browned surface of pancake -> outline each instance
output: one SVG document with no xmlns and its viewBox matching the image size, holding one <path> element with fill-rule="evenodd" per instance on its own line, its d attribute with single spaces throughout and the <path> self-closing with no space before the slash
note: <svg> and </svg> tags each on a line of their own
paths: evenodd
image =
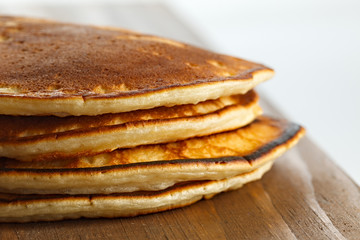
<svg viewBox="0 0 360 240">
<path fill-rule="evenodd" d="M 61 23 L 24 18 L 0 17 L 0 88 L 10 88 L 17 92 L 1 93 L 0 95 L 7 96 L 17 95 L 26 97 L 57 98 L 76 96 L 89 97 L 123 96 L 172 87 L 232 79 L 246 79 L 255 71 L 269 69 L 263 65 L 207 51 L 181 43 L 148 35 L 144 35 L 128 31 Z"/>
<path fill-rule="evenodd" d="M 261 156 L 266 155 L 278 146 L 286 144 L 288 141 L 297 140 L 304 134 L 304 130 L 301 126 L 284 120 L 280 120 L 265 116 L 260 116 L 252 123 L 244 127 L 231 131 L 170 143 L 142 146 L 124 149 L 118 149 L 114 151 L 93 156 L 89 156 L 48 161 L 44 161 L 24 162 L 11 159 L 2 158 L 0 162 L 0 173 L 5 170 L 10 169 L 38 169 L 60 169 L 63 173 L 63 169 L 73 169 L 79 172 L 81 168 L 91 168 L 85 171 L 101 171 L 102 167 L 121 168 L 126 165 L 140 163 L 140 166 L 146 166 L 150 162 L 155 162 L 149 165 L 163 164 L 162 163 L 168 164 L 170 160 L 184 159 L 184 162 L 213 162 L 212 158 L 236 157 L 226 160 L 230 162 L 234 160 L 239 161 L 246 160 L 253 163 L 261 159 Z M 49 171 L 55 174 L 56 170 Z M 131 167 L 139 167 L 136 165 L 131 165 Z M 224 159 L 219 161 L 225 161 Z"/>
</svg>

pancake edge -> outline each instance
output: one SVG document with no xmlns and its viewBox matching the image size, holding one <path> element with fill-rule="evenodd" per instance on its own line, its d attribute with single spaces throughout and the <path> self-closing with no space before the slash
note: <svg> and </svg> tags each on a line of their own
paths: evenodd
<svg viewBox="0 0 360 240">
<path fill-rule="evenodd" d="M 0 169 L 0 192 L 27 193 L 58 193 L 60 192 L 69 194 L 88 193 L 109 193 L 119 191 L 158 190 L 166 188 L 182 181 L 197 180 L 216 180 L 250 171 L 263 165 L 270 161 L 279 157 L 296 144 L 305 133 L 305 129 L 298 125 L 292 123 L 291 127 L 283 134 L 279 138 L 272 141 L 266 145 L 246 156 L 240 156 L 203 159 L 189 159 L 169 160 L 118 165 L 92 168 L 38 169 L 28 169 L 6 168 Z M 105 182 L 106 185 L 96 186 L 95 182 Z M 88 183 L 89 176 L 93 183 L 89 188 Z M 161 173 L 165 173 L 159 175 L 159 168 Z"/>
<path fill-rule="evenodd" d="M 261 167 L 250 172 L 244 173 L 240 175 L 216 181 L 190 182 L 184 185 L 176 186 L 158 192 L 154 192 L 148 195 L 140 194 L 125 194 L 103 195 L 68 196 L 64 195 L 53 198 L 39 195 L 37 199 L 28 200 L 20 199 L 11 201 L 0 200 L 0 222 L 22 222 L 45 221 L 54 221 L 66 219 L 75 219 L 83 217 L 90 218 L 96 218 L 103 217 L 107 218 L 124 217 L 131 217 L 146 214 L 159 212 L 182 207 L 192 204 L 204 198 L 209 199 L 221 192 L 233 190 L 240 188 L 246 183 L 260 179 L 271 167 L 274 162 L 271 161 Z"/>
<path fill-rule="evenodd" d="M 271 78 L 274 74 L 273 70 L 264 66 L 260 68 L 256 68 L 240 76 L 236 76 L 205 82 L 195 82 L 191 84 L 171 86 L 143 91 L 137 91 L 128 93 L 110 94 L 99 96 L 80 96 L 82 95 L 66 96 L 37 97 L 20 94 L 12 96 L 9 94 L 0 94 L 0 114 L 13 115 L 53 115 L 62 117 L 71 115 L 75 116 L 86 115 L 97 115 L 109 113 L 115 113 L 132 111 L 142 109 L 148 109 L 163 106 L 171 107 L 175 105 L 190 104 L 194 104 L 204 101 L 237 94 L 244 94 L 258 84 Z"/>
<path fill-rule="evenodd" d="M 43 160 L 41 161 L 62 158 L 71 158 L 79 156 L 89 156 L 112 151 L 118 148 L 127 148 L 145 145 L 178 141 L 194 137 L 199 137 L 235 129 L 247 125 L 263 112 L 258 104 L 258 96 L 256 93 L 254 101 L 244 106 L 240 104 L 227 106 L 214 112 L 196 116 L 192 116 L 169 119 L 158 119 L 138 121 L 115 125 L 81 130 L 76 130 L 22 138 L 9 141 L 0 141 L 0 156 L 15 159 L 22 161 Z"/>
</svg>

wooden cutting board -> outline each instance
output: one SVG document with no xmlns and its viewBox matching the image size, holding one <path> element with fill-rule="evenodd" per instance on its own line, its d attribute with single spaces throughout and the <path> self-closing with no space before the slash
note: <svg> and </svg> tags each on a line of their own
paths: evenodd
<svg viewBox="0 0 360 240">
<path fill-rule="evenodd" d="M 238 190 L 220 194 L 209 200 L 203 200 L 191 206 L 161 213 L 131 218 L 107 219 L 87 219 L 53 222 L 30 223 L 24 224 L 0 224 L 0 239 L 104 239 L 262 239 L 360 239 L 360 188 L 340 169 L 310 140 L 305 137 L 297 146 L 278 159 L 272 169 L 260 180 L 246 185 Z M 88 13 L 92 11 L 101 12 L 107 16 L 117 16 L 115 23 L 119 26 L 127 27 L 145 31 L 146 26 L 160 26 L 153 32 L 174 38 L 200 45 L 201 41 L 194 35 L 162 5 L 137 5 L 135 6 L 113 6 L 93 9 L 85 8 L 74 14 L 73 18 L 79 18 L 84 11 Z M 50 7 L 45 10 L 50 16 L 62 16 L 61 12 L 69 14 L 69 7 L 64 6 L 57 8 Z M 280 115 L 266 100 L 262 104 L 267 114 Z M 67 21 L 78 20 L 67 17 Z"/>
</svg>

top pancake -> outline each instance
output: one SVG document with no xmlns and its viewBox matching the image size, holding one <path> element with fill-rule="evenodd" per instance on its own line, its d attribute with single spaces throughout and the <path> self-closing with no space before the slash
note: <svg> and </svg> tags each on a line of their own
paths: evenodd
<svg viewBox="0 0 360 240">
<path fill-rule="evenodd" d="M 159 106 L 169 106 L 199 102 L 235 94 L 242 94 L 273 75 L 273 71 L 263 65 L 228 56 L 218 54 L 171 40 L 118 29 L 69 24 L 26 18 L 0 17 L 0 106 L 0 114 L 21 115 L 94 115 L 152 108 Z"/>
</svg>

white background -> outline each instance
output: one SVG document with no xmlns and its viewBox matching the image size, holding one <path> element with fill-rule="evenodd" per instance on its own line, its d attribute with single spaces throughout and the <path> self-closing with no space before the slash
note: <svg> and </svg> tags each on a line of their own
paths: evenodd
<svg viewBox="0 0 360 240">
<path fill-rule="evenodd" d="M 259 87 L 262 94 L 267 95 L 273 104 L 289 118 L 304 125 L 307 129 L 307 134 L 322 149 L 359 184 L 360 180 L 360 159 L 357 149 L 360 143 L 358 139 L 360 134 L 360 32 L 360 1 L 354 0 L 295 0 L 291 1 L 281 0 L 260 0 L 228 1 L 224 0 L 158 1 L 98 1 L 92 0 L 72 1 L 68 0 L 58 1 L 32 0 L 34 1 L 14 0 L 10 2 L 0 2 L 0 14 L 25 14 L 29 16 L 50 17 L 32 6 L 42 4 L 52 5 L 63 4 L 93 4 L 97 6 L 102 4 L 141 3 L 164 3 L 169 6 L 173 13 L 185 23 L 205 42 L 207 47 L 216 51 L 263 63 L 276 70 L 276 77 Z M 90 16 L 82 22 L 96 23 L 103 24 L 96 16 Z"/>
</svg>

